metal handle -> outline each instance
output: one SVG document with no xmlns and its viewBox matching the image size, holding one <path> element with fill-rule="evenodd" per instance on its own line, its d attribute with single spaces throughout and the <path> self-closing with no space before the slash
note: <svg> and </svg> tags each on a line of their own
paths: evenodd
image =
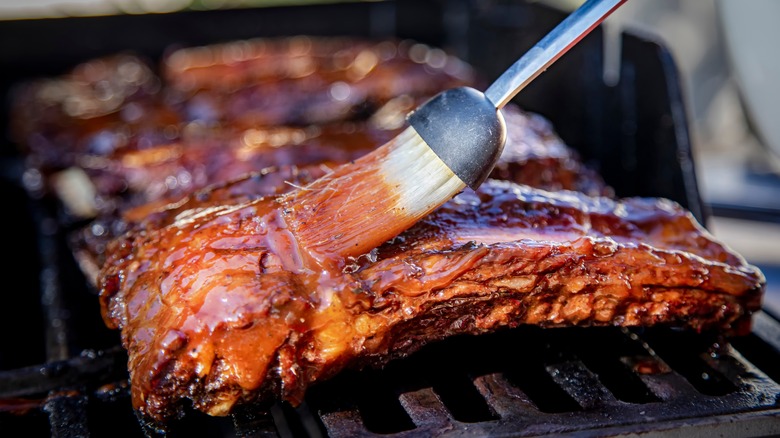
<svg viewBox="0 0 780 438">
<path fill-rule="evenodd" d="M 627 0 L 588 0 L 565 19 L 501 75 L 487 90 L 485 94 L 498 109 L 503 107 L 522 89 L 597 26 L 610 14 Z"/>
</svg>

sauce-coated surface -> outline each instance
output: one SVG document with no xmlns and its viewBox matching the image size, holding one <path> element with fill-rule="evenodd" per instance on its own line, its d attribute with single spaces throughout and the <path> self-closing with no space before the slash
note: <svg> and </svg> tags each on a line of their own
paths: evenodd
<svg viewBox="0 0 780 438">
<path fill-rule="evenodd" d="M 508 132 L 507 146 L 492 177 L 477 193 L 466 191 L 402 234 L 358 257 L 321 262 L 299 247 L 292 229 L 317 226 L 328 217 L 289 227 L 283 209 L 295 209 L 295 194 L 282 197 L 394 138 L 404 125 L 404 114 L 442 89 L 465 85 L 480 88 L 471 67 L 439 50 L 412 42 L 299 37 L 248 41 L 172 51 L 158 67 L 136 56 L 124 54 L 86 62 L 64 76 L 20 86 L 13 107 L 13 136 L 25 149 L 28 167 L 41 173 L 44 191 L 57 184 L 57 172 L 73 167 L 86 176 L 74 188 L 95 195 L 85 200 L 95 220 L 74 235 L 73 246 L 84 272 L 98 284 L 104 320 L 120 331 L 129 355 L 133 403 L 144 419 L 162 427 L 189 398 L 197 409 L 222 416 L 238 403 L 281 398 L 300 402 L 308 386 L 348 368 L 381 363 L 411 353 L 428 342 L 462 333 L 477 334 L 520 325 L 662 325 L 743 333 L 760 303 L 764 280 L 760 272 L 707 234 L 681 207 L 663 199 L 612 199 L 612 190 L 563 143 L 544 119 L 510 106 L 504 109 Z"/>
<path fill-rule="evenodd" d="M 335 270 L 310 261 L 286 227 L 274 197 L 219 203 L 193 204 L 186 210 L 173 209 L 112 243 L 99 281 L 106 323 L 121 329 L 129 353 L 134 405 L 145 415 L 159 422 L 176 413 L 181 400 L 190 397 L 198 408 L 216 415 L 226 414 L 236 402 L 281 397 L 297 403 L 310 383 L 331 376 L 347 366 L 381 362 L 410 353 L 427 342 L 460 333 L 480 333 L 520 324 L 559 325 L 666 325 L 731 332 L 744 330 L 751 311 L 758 310 L 764 281 L 760 272 L 717 242 L 675 203 L 660 199 L 628 199 L 617 201 L 569 191 L 549 192 L 507 182 L 489 181 L 477 193 L 465 192 L 397 238 Z"/>
</svg>

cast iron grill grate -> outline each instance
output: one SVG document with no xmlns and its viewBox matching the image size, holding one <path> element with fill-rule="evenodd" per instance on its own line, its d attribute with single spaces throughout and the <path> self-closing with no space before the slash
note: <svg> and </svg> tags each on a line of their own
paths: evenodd
<svg viewBox="0 0 780 438">
<path fill-rule="evenodd" d="M 700 335 L 663 329 L 628 330 L 615 328 L 577 329 L 544 329 L 526 327 L 482 337 L 463 337 L 429 345 L 413 356 L 392 363 L 382 370 L 351 371 L 314 387 L 299 408 L 280 403 L 268 409 L 248 406 L 228 418 L 211 418 L 193 411 L 173 424 L 169 436 L 188 436 L 195 431 L 213 436 L 326 436 L 341 437 L 364 436 L 529 436 L 573 433 L 600 436 L 645 430 L 702 433 L 712 427 L 746 436 L 762 436 L 780 432 L 780 385 L 767 374 L 777 375 L 779 323 L 765 312 L 756 315 L 756 329 L 749 337 L 737 338 L 730 343 L 714 335 Z M 131 410 L 124 366 L 126 356 L 120 348 L 114 348 L 95 354 L 0 373 L 0 398 L 6 401 L 2 421 L 4 430 L 26 430 L 26 436 L 80 436 L 155 435 L 137 422 Z M 772 365 L 763 370 L 747 360 L 746 356 L 765 357 Z"/>
<path fill-rule="evenodd" d="M 407 360 L 393 363 L 383 370 L 347 374 L 313 388 L 305 405 L 297 409 L 279 408 L 271 417 L 284 417 L 285 424 L 298 423 L 327 436 L 525 436 L 574 433 L 598 436 L 645 430 L 669 430 L 690 433 L 727 421 L 731 427 L 739 423 L 742 436 L 761 436 L 780 432 L 780 386 L 747 360 L 738 349 L 718 337 L 659 329 L 635 331 L 611 328 L 546 330 L 528 327 L 484 337 L 455 339 L 429 346 Z M 234 418 L 237 425 L 248 437 L 270 432 L 267 425 L 254 428 L 241 416 Z M 762 312 L 756 316 L 757 326 L 779 330 L 778 322 Z M 767 344 L 746 353 L 777 358 L 777 348 Z M 655 344 L 673 345 L 662 352 L 652 349 Z M 773 337 L 773 333 L 753 332 L 756 338 Z M 670 363 L 685 363 L 679 370 Z M 294 429 L 279 432 L 295 435 Z M 451 385 L 436 383 L 446 379 Z"/>
</svg>

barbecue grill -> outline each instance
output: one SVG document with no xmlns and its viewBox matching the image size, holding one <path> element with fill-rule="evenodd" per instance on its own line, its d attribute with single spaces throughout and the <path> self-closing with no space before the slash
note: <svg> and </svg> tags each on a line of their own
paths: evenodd
<svg viewBox="0 0 780 438">
<path fill-rule="evenodd" d="M 486 336 L 453 338 L 429 346 L 380 370 L 349 371 L 313 387 L 302 405 L 247 406 L 225 418 L 212 418 L 193 410 L 172 424 L 169 436 L 414 436 L 524 436 L 576 434 L 580 436 L 768 436 L 780 433 L 780 321 L 768 312 L 756 313 L 752 333 L 727 340 L 714 333 L 697 334 L 669 329 L 572 328 L 558 329 L 523 327 Z M 19 241 L 2 267 L 7 286 L 0 312 L 0 430 L 6 435 L 73 437 L 80 436 L 155 436 L 155 432 L 137 421 L 130 404 L 125 351 L 119 346 L 119 333 L 103 326 L 97 300 L 68 248 L 66 235 L 79 224 L 66 215 L 56 199 L 43 191 L 39 174 L 25 166 L 12 145 L 6 144 L 2 157 L 2 192 L 10 210 L 1 217 L 10 242 Z M 542 6 L 513 1 L 399 1 L 343 3 L 154 15 L 0 22 L 0 40 L 11 42 L 0 48 L 7 67 L 0 74 L 4 98 L 18 80 L 59 73 L 87 59 L 129 49 L 155 59 L 173 44 L 184 46 L 262 36 L 298 34 L 410 38 L 451 50 L 491 80 L 563 18 L 562 12 Z M 684 104 L 673 59 L 663 45 L 646 37 L 623 34 L 619 83 L 607 86 L 603 79 L 603 34 L 597 29 L 524 91 L 515 102 L 550 119 L 559 135 L 605 177 L 619 195 L 662 196 L 680 202 L 705 224 L 708 213 L 699 196 L 694 173 Z M 3 128 L 7 128 L 7 107 L 3 107 Z"/>
</svg>

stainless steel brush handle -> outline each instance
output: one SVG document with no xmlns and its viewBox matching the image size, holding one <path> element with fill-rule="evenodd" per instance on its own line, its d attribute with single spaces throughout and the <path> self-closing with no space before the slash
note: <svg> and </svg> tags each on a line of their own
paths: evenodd
<svg viewBox="0 0 780 438">
<path fill-rule="evenodd" d="M 522 89 L 599 24 L 626 0 L 588 0 L 565 19 L 501 75 L 487 90 L 485 94 L 488 98 L 498 109 L 502 108 Z"/>
<path fill-rule="evenodd" d="M 490 175 L 503 149 L 506 138 L 506 126 L 500 109 L 531 81 L 594 28 L 626 0 L 588 0 L 571 14 L 496 80 L 485 93 L 466 87 L 445 90 L 406 116 L 409 123 L 430 148 L 459 179 L 474 190 Z"/>
</svg>

